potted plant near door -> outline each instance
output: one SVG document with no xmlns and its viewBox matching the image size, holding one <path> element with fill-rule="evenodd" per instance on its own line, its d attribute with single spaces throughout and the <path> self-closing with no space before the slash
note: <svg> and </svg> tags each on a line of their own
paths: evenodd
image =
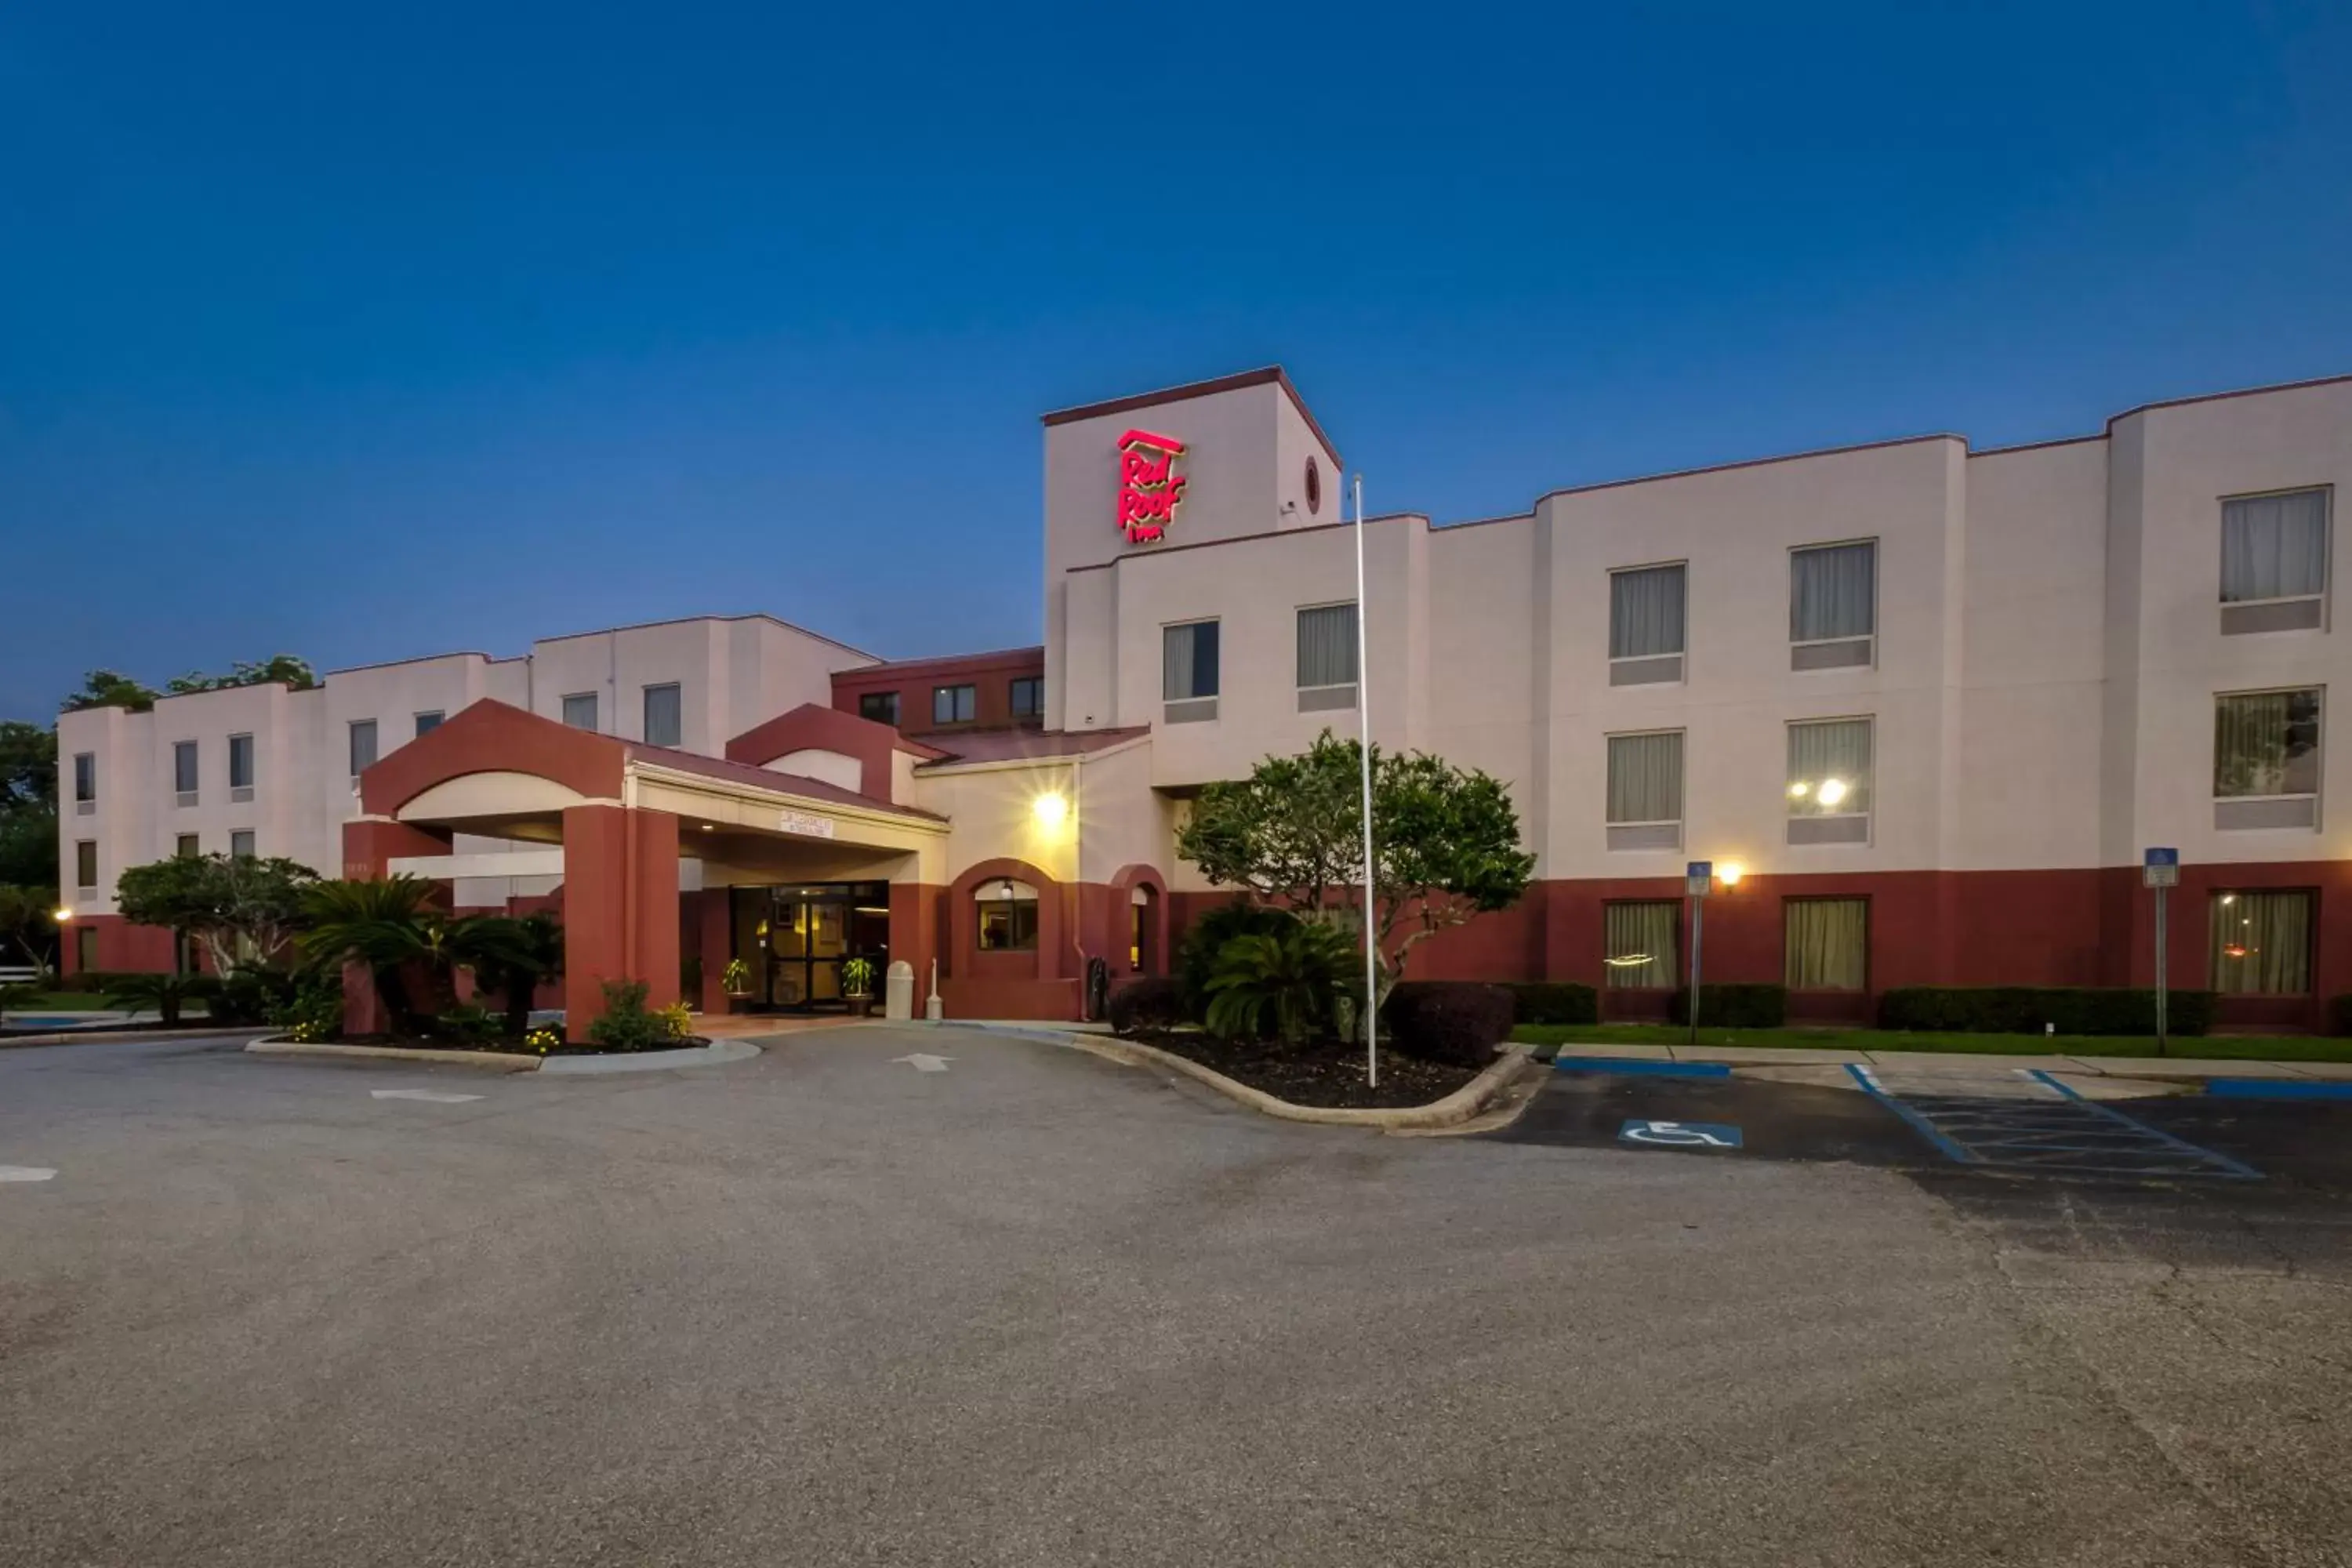
<svg viewBox="0 0 2352 1568">
<path fill-rule="evenodd" d="M 859 1016 L 870 1016 L 873 999 L 872 989 L 876 967 L 871 960 L 864 957 L 854 957 L 845 962 L 842 967 L 845 999 Z"/>
<path fill-rule="evenodd" d="M 730 959 L 722 971 L 722 989 L 730 1001 L 730 1011 L 741 1011 L 740 1005 L 751 996 L 751 975 L 748 965 L 740 957 Z"/>
</svg>

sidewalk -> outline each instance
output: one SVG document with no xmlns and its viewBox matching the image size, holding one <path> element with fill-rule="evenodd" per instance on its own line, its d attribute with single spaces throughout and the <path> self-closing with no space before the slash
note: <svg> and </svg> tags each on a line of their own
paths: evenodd
<svg viewBox="0 0 2352 1568">
<path fill-rule="evenodd" d="M 1574 1060 L 1608 1059 L 1719 1064 L 1739 1067 L 1810 1067 L 1854 1065 L 1918 1072 L 1981 1073 L 2034 1069 L 2102 1077 L 2202 1081 L 2210 1079 L 2267 1079 L 2352 1082 L 2352 1063 L 2295 1062 L 2176 1058 L 1892 1051 L 1773 1047 L 1620 1045 L 1570 1041 L 1557 1047 L 1557 1057 Z"/>
</svg>

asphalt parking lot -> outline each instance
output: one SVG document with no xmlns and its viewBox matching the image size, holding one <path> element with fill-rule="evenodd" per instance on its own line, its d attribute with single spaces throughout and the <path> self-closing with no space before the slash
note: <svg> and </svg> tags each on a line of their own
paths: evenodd
<svg viewBox="0 0 2352 1568">
<path fill-rule="evenodd" d="M 758 1060 L 680 1072 L 564 1078 L 248 1058 L 215 1041 L 0 1051 L 0 1167 L 55 1174 L 0 1184 L 0 1563 L 2342 1563 L 2352 1560 L 2352 1223 L 2326 1152 L 2346 1107 L 2296 1107 L 2310 1168 L 2254 1182 L 2102 1182 L 1965 1172 L 1890 1134 L 1864 1095 L 1832 1089 L 1717 1104 L 1746 1134 L 1738 1152 L 1644 1148 L 1544 1131 L 1622 1111 L 1549 1089 L 1511 1137 L 1401 1138 L 1265 1121 L 1191 1085 L 1045 1045 L 959 1031 L 866 1027 L 788 1037 Z M 2253 1152 L 2267 1131 L 2177 1105 L 2183 1137 Z M 1685 1097 L 1645 1103 L 1703 1122 Z"/>
</svg>

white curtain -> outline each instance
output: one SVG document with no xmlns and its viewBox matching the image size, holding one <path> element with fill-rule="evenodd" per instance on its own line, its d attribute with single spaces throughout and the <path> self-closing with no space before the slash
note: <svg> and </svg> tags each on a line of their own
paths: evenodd
<svg viewBox="0 0 2352 1568">
<path fill-rule="evenodd" d="M 2214 794 L 2219 797 L 2296 795 L 2318 793 L 2319 691 L 2314 689 L 2223 696 L 2216 700 Z"/>
<path fill-rule="evenodd" d="M 644 688 L 644 740 L 650 744 L 673 747 L 681 745 L 682 729 L 681 688 L 675 683 Z"/>
<path fill-rule="evenodd" d="M 1357 681 L 1357 611 L 1353 604 L 1302 609 L 1297 612 L 1297 683 L 1300 689 L 1349 685 Z"/>
<path fill-rule="evenodd" d="M 1607 819 L 1610 824 L 1680 822 L 1683 814 L 1683 731 L 1650 733 L 1608 737 Z"/>
<path fill-rule="evenodd" d="M 1611 574 L 1610 655 L 1613 658 L 1664 656 L 1685 652 L 1685 567 L 1675 565 L 1616 572 Z"/>
<path fill-rule="evenodd" d="M 1218 695 L 1218 622 L 1209 621 L 1167 626 L 1163 637 L 1163 700 L 1174 701 Z"/>
<path fill-rule="evenodd" d="M 1794 723 L 1788 727 L 1788 809 L 1790 816 L 1866 815 L 1871 809 L 1873 721 L 1864 719 Z"/>
<path fill-rule="evenodd" d="M 2210 902 L 2211 984 L 2216 991 L 2234 994 L 2308 994 L 2311 989 L 2312 893 L 2301 890 L 2227 892 L 2213 895 Z"/>
<path fill-rule="evenodd" d="M 1860 899 L 1792 899 L 1785 901 L 1785 984 L 1791 990 L 1862 990 L 1865 987 L 1867 962 L 1867 901 Z"/>
<path fill-rule="evenodd" d="M 2223 563 L 2221 598 L 2225 603 L 2318 595 L 2326 590 L 2328 536 L 2327 492 L 2315 489 L 2292 494 L 2233 500 L 2223 503 Z"/>
<path fill-rule="evenodd" d="M 1875 542 L 1867 542 L 1806 549 L 1791 553 L 1790 639 L 1797 642 L 1868 636 L 1874 632 Z"/>
<path fill-rule="evenodd" d="M 1671 988 L 1677 984 L 1679 973 L 1676 943 L 1680 906 L 1673 901 L 1614 902 L 1604 905 L 1604 927 L 1607 947 L 1604 983 L 1611 988 Z"/>
</svg>

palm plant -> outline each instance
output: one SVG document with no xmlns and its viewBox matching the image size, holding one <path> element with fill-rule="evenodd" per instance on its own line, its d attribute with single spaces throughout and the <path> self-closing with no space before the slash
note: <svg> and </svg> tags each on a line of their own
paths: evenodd
<svg viewBox="0 0 2352 1568">
<path fill-rule="evenodd" d="M 319 968 L 348 963 L 363 965 L 397 1032 L 419 1034 L 418 1018 L 401 969 L 410 961 L 431 956 L 436 945 L 429 903 L 434 886 L 424 879 L 397 875 L 379 879 L 320 882 L 305 889 L 302 909 L 310 927 L 296 940 L 305 962 Z"/>
<path fill-rule="evenodd" d="M 110 1006 L 134 1013 L 154 1008 L 163 1027 L 172 1027 L 180 1025 L 185 1001 L 210 994 L 215 986 L 210 976 L 168 973 L 121 973 L 109 979 L 102 996 Z"/>
<path fill-rule="evenodd" d="M 526 1033 L 537 984 L 562 972 L 563 937 L 562 924 L 551 914 L 539 912 L 520 917 L 492 915 L 469 917 L 450 922 L 445 939 L 445 948 L 454 962 L 473 970 L 478 981 L 499 988 L 504 1000 L 504 1031 L 516 1038 Z"/>
<path fill-rule="evenodd" d="M 1296 1047 L 1333 1022 L 1338 1000 L 1350 994 L 1350 978 L 1357 949 L 1344 933 L 1325 923 L 1301 921 L 1271 934 L 1246 933 L 1232 938 L 1221 950 L 1206 987 L 1209 998 L 1206 1021 L 1211 1031 L 1223 1037 L 1265 1036 L 1270 1017 L 1274 1032 L 1286 1046 Z"/>
</svg>

